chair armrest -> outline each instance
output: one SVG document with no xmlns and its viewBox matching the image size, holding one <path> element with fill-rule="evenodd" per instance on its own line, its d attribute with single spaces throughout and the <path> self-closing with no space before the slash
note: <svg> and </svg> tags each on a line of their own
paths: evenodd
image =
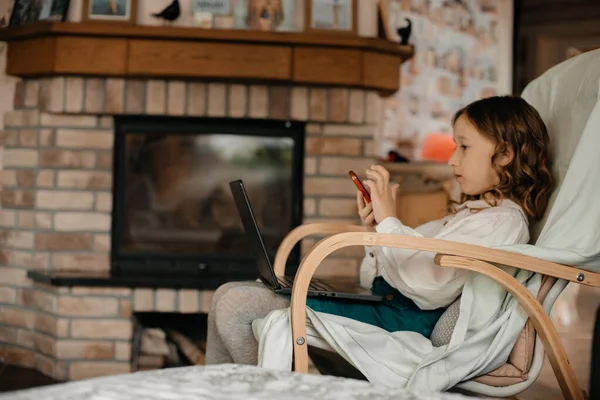
<svg viewBox="0 0 600 400">
<path fill-rule="evenodd" d="M 274 269 L 276 276 L 281 276 L 285 275 L 285 266 L 290 253 L 295 245 L 307 236 L 323 234 L 334 234 L 346 232 L 366 232 L 366 228 L 361 225 L 357 225 L 337 223 L 312 223 L 310 224 L 304 224 L 297 227 L 288 233 L 282 241 L 276 253 L 274 264 Z"/>
<path fill-rule="evenodd" d="M 487 262 L 509 266 L 559 278 L 590 286 L 600 287 L 600 274 L 570 266 L 560 264 L 516 253 L 481 246 L 438 239 L 369 232 L 347 232 L 336 234 L 324 239 L 314 246 L 303 260 L 298 271 L 298 275 L 309 274 L 307 284 L 321 261 L 334 251 L 351 246 L 371 246 L 400 248 L 427 251 L 444 255 L 452 255 L 476 259 Z"/>
</svg>

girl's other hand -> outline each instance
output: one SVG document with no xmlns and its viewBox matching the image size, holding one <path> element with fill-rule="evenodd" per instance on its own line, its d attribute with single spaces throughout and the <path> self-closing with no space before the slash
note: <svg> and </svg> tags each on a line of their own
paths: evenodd
<svg viewBox="0 0 600 400">
<path fill-rule="evenodd" d="M 367 179 L 363 183 L 369 190 L 371 196 L 373 213 L 376 224 L 380 223 L 385 219 L 389 217 L 397 217 L 396 212 L 396 198 L 399 187 L 397 183 L 390 185 L 389 180 L 389 172 L 383 167 L 378 165 L 374 165 L 366 171 Z"/>
</svg>

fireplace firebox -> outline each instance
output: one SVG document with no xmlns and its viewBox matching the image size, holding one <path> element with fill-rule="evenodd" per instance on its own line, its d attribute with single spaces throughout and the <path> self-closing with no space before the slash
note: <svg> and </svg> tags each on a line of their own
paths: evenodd
<svg viewBox="0 0 600 400">
<path fill-rule="evenodd" d="M 115 141 L 114 147 L 111 270 L 112 275 L 199 275 L 209 277 L 245 278 L 253 276 L 256 270 L 253 252 L 246 240 L 228 184 L 232 180 L 243 179 L 268 248 L 272 257 L 287 232 L 302 223 L 304 138 L 304 123 L 267 120 L 248 120 L 154 116 L 118 116 L 114 118 Z M 299 261 L 300 251 L 298 246 L 290 255 L 288 273 L 294 273 Z"/>
</svg>

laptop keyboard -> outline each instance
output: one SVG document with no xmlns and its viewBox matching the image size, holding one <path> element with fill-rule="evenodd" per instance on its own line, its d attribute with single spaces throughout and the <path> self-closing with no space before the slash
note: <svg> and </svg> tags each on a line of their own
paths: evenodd
<svg viewBox="0 0 600 400">
<path fill-rule="evenodd" d="M 317 279 L 312 279 L 309 285 L 309 289 L 320 291 L 330 291 L 329 287 L 325 284 Z M 278 280 L 281 286 L 285 288 L 292 288 L 293 282 L 293 278 L 285 276 L 281 277 L 278 277 Z"/>
</svg>

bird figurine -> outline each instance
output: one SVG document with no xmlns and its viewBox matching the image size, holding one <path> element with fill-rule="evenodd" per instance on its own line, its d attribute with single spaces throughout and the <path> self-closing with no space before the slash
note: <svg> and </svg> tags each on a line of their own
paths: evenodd
<svg viewBox="0 0 600 400">
<path fill-rule="evenodd" d="M 159 13 L 153 13 L 152 16 L 158 18 L 162 19 L 165 21 L 172 22 L 180 17 L 181 11 L 180 7 L 179 0 L 172 0 L 174 1 L 170 4 Z"/>
<path fill-rule="evenodd" d="M 385 161 L 390 162 L 396 162 L 405 163 L 410 161 L 395 150 L 391 150 L 390 152 L 389 150 L 386 158 Z"/>
<path fill-rule="evenodd" d="M 409 18 L 405 18 L 406 22 L 407 21 L 408 25 L 400 28 L 397 28 L 397 32 L 400 38 L 400 44 L 403 45 L 408 45 L 408 41 L 410 37 L 412 29 L 412 23 L 410 19 Z"/>
</svg>

